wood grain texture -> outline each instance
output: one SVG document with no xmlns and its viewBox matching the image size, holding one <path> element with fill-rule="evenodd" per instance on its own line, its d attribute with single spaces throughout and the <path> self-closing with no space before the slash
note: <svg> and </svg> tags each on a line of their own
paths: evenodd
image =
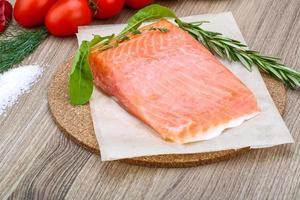
<svg viewBox="0 0 300 200">
<path fill-rule="evenodd" d="M 22 64 L 31 63 L 38 63 L 44 66 L 45 71 L 41 80 L 34 87 L 31 93 L 24 95 L 16 106 L 8 110 L 7 116 L 0 116 L 0 199 L 146 199 L 300 199 L 300 92 L 294 91 L 288 91 L 284 119 L 295 140 L 295 144 L 281 146 L 263 150 L 254 151 L 227 161 L 199 167 L 184 169 L 157 169 L 138 167 L 116 162 L 102 163 L 97 156 L 93 155 L 77 146 L 62 135 L 52 120 L 47 107 L 47 87 L 56 67 L 73 54 L 77 47 L 75 38 L 62 39 L 53 37 L 49 37 L 30 57 L 24 60 Z M 249 46 L 254 49 L 282 58 L 284 63 L 300 70 L 300 0 L 162 0 L 158 2 L 171 7 L 181 16 L 194 14 L 213 13 L 231 10 Z M 100 24 L 125 22 L 133 12 L 125 9 L 120 15 L 110 20 L 94 22 Z"/>
</svg>

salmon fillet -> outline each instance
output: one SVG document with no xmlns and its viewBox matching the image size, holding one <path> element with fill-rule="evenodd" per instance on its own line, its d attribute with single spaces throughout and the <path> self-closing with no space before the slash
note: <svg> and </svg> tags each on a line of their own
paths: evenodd
<svg viewBox="0 0 300 200">
<path fill-rule="evenodd" d="M 95 85 L 99 87 L 106 93 L 114 97 L 121 106 L 151 127 L 164 139 L 180 143 L 184 143 L 210 139 L 217 136 L 225 129 L 239 125 L 244 121 L 253 117 L 260 111 L 255 98 L 251 91 L 234 75 L 224 66 L 201 44 L 186 32 L 166 20 L 161 20 L 140 29 L 142 34 L 131 36 L 130 40 L 122 42 L 118 47 L 101 52 L 92 50 L 89 55 L 89 62 L 93 73 Z M 168 29 L 168 32 L 163 32 L 153 28 L 161 28 Z"/>
</svg>

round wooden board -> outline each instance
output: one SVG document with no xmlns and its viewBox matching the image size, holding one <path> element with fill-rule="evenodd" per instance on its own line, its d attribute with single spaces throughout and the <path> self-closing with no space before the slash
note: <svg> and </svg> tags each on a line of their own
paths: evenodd
<svg viewBox="0 0 300 200">
<path fill-rule="evenodd" d="M 51 82 L 48 91 L 48 98 L 49 108 L 54 120 L 62 131 L 64 133 L 76 143 L 90 151 L 97 154 L 100 153 L 93 127 L 89 105 L 77 106 L 72 106 L 68 101 L 68 76 L 70 69 L 70 60 L 59 67 L 59 68 Z M 250 148 L 242 148 L 244 149 L 232 150 L 228 150 L 208 153 L 182 154 L 163 155 L 140 157 L 121 160 L 121 161 L 132 164 L 150 167 L 190 167 L 215 162 L 229 158 L 250 150 Z M 263 74 L 264 79 L 272 97 L 280 113 L 283 113 L 285 105 L 285 95 L 286 93 L 284 85 L 280 82 L 271 78 L 270 76 Z"/>
</svg>

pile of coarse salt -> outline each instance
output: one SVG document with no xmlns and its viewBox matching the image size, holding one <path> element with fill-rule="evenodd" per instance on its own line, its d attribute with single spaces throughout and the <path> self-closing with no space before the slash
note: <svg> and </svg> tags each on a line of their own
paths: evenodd
<svg viewBox="0 0 300 200">
<path fill-rule="evenodd" d="M 34 83 L 36 83 L 41 75 L 42 75 L 43 69 L 38 65 L 24 65 L 26 66 L 22 66 L 15 68 L 14 68 L 2 74 L 0 74 L 0 116 L 4 113 L 7 108 L 17 103 L 18 99 L 22 94 L 27 93 L 29 92 Z"/>
</svg>

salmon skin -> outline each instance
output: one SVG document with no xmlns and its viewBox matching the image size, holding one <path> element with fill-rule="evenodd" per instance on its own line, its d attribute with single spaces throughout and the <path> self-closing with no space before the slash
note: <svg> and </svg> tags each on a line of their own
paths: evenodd
<svg viewBox="0 0 300 200">
<path fill-rule="evenodd" d="M 107 94 L 113 96 L 122 107 L 155 130 L 165 140 L 181 143 L 185 143 L 211 139 L 221 134 L 224 129 L 240 125 L 244 121 L 253 117 L 260 111 L 255 98 L 251 91 L 234 75 L 224 66 L 201 44 L 186 32 L 166 20 L 161 20 L 140 29 L 141 33 L 133 36 L 127 41 L 122 42 L 116 47 L 100 52 L 96 50 L 92 50 L 89 55 L 89 61 L 93 74 L 95 85 L 99 87 Z M 168 31 L 158 31 L 163 28 Z"/>
</svg>

